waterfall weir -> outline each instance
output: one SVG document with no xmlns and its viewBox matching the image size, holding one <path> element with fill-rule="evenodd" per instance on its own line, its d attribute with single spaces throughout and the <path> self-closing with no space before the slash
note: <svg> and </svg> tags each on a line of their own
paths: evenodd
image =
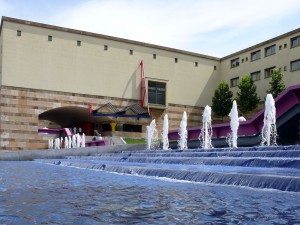
<svg viewBox="0 0 300 225">
<path fill-rule="evenodd" d="M 181 181 L 188 181 L 227 185 L 242 186 L 263 189 L 274 189 L 283 191 L 300 192 L 300 146 L 272 146 L 268 147 L 260 146 L 262 147 L 238 148 L 234 151 L 228 151 L 228 149 L 209 149 L 205 152 L 201 149 L 173 150 L 149 150 L 129 152 L 109 153 L 104 153 L 91 156 L 71 156 L 64 159 L 48 159 L 38 160 L 41 162 L 65 166 L 69 166 L 99 170 L 124 174 L 132 174 L 152 177 L 169 178 Z"/>
</svg>

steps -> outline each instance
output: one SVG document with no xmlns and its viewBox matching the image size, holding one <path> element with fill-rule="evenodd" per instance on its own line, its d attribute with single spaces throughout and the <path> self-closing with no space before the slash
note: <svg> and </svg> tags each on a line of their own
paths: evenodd
<svg viewBox="0 0 300 225">
<path fill-rule="evenodd" d="M 260 147 L 229 149 L 210 149 L 206 151 L 202 149 L 182 150 L 135 151 L 131 152 L 108 153 L 104 153 L 91 156 L 72 156 L 57 160 L 38 160 L 39 162 L 50 163 L 57 165 L 93 169 L 104 171 L 153 177 L 176 179 L 175 180 L 207 183 L 214 184 L 241 186 L 264 189 L 274 189 L 283 191 L 300 192 L 300 146 L 276 146 L 274 147 Z"/>
</svg>

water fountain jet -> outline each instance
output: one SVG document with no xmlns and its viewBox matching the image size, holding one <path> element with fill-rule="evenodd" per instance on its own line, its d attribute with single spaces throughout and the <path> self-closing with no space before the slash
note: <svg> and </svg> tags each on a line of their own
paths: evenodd
<svg viewBox="0 0 300 225">
<path fill-rule="evenodd" d="M 166 113 L 164 117 L 163 130 L 162 136 L 163 146 L 163 150 L 168 150 L 169 148 L 168 132 L 168 116 Z"/>
<path fill-rule="evenodd" d="M 229 114 L 230 120 L 231 118 L 230 122 L 231 134 L 229 142 L 229 147 L 237 148 L 237 133 L 239 125 L 239 119 L 238 115 L 237 104 L 235 100 L 234 99 L 232 108 Z"/>
<path fill-rule="evenodd" d="M 203 117 L 203 124 L 200 135 L 199 134 L 199 139 L 202 143 L 201 147 L 204 149 L 214 148 L 213 147 L 211 141 L 212 134 L 211 119 L 211 107 L 207 105 L 204 110 L 202 117 Z"/>
<path fill-rule="evenodd" d="M 155 120 L 156 119 L 152 120 L 149 126 L 147 126 L 147 150 L 156 149 L 158 145 L 158 136 L 156 126 Z"/>
<path fill-rule="evenodd" d="M 181 120 L 179 132 L 178 149 L 188 149 L 187 144 L 187 138 L 188 134 L 187 129 L 187 115 L 185 111 L 183 113 L 182 120 Z"/>
<path fill-rule="evenodd" d="M 267 94 L 266 100 L 265 103 L 264 122 L 264 124 L 262 130 L 262 140 L 261 145 L 265 145 L 269 146 L 272 145 L 276 145 L 277 132 L 276 125 L 276 113 L 275 102 L 273 97 L 271 94 Z"/>
</svg>

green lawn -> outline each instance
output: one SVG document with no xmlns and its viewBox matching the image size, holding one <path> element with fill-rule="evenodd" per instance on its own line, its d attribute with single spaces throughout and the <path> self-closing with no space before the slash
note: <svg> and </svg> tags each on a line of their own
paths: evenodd
<svg viewBox="0 0 300 225">
<path fill-rule="evenodd" d="M 127 144 L 146 144 L 146 140 L 143 138 L 136 138 L 138 139 L 132 138 L 123 138 Z"/>
</svg>

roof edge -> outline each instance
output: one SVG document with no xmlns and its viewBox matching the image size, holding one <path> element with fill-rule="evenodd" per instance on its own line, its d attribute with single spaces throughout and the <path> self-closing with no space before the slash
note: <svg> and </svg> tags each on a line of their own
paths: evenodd
<svg viewBox="0 0 300 225">
<path fill-rule="evenodd" d="M 275 37 L 259 43 L 255 45 L 249 47 L 241 50 L 237 52 L 230 54 L 221 58 L 221 61 L 238 55 L 249 51 L 252 50 L 254 50 L 264 45 L 266 45 L 281 39 L 289 36 L 296 33 L 300 32 L 300 28 L 298 28 L 288 32 Z"/>
<path fill-rule="evenodd" d="M 137 45 L 145 47 L 154 48 L 160 50 L 168 51 L 191 56 L 204 58 L 206 59 L 219 61 L 222 59 L 220 58 L 193 52 L 167 47 L 162 46 L 143 42 L 133 40 L 105 35 L 91 32 L 68 28 L 52 25 L 41 23 L 30 21 L 14 18 L 10 17 L 2 16 L 1 22 L 1 26 L 0 35 L 2 30 L 2 25 L 4 21 L 9 22 L 38 27 L 50 29 L 64 32 L 68 32 L 92 37 L 101 38 L 114 41 L 122 42 L 124 43 Z"/>
</svg>

